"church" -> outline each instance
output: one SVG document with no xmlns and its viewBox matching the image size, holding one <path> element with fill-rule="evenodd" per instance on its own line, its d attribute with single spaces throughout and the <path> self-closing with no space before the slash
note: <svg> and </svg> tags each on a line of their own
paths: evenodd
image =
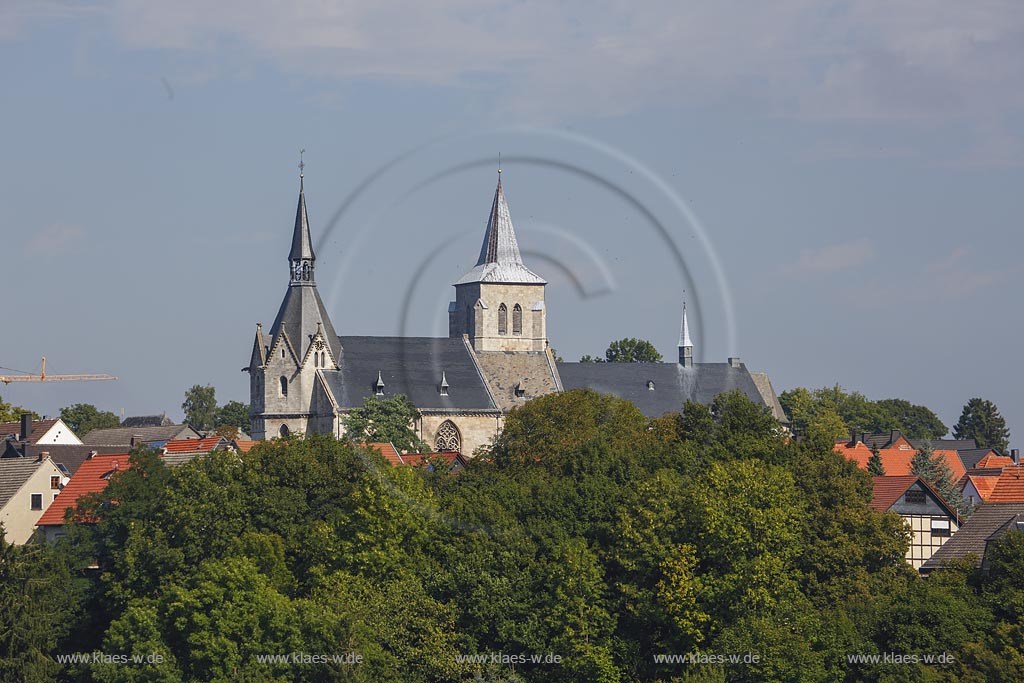
<svg viewBox="0 0 1024 683">
<path fill-rule="evenodd" d="M 316 262 L 307 213 L 302 175 L 289 257 L 289 284 L 270 330 L 257 326 L 248 370 L 253 439 L 267 439 L 297 433 L 344 435 L 342 418 L 371 396 L 406 395 L 422 414 L 413 426 L 420 438 L 436 451 L 458 451 L 469 456 L 500 434 L 504 414 L 534 397 L 576 388 L 589 388 L 630 400 L 649 418 L 680 410 L 687 400 L 708 403 L 721 392 L 737 389 L 764 405 L 778 418 L 784 417 L 767 375 L 751 372 L 735 357 L 724 363 L 695 363 L 684 303 L 676 363 L 558 363 L 550 348 L 546 330 L 545 280 L 523 264 L 499 172 L 498 181 L 476 265 L 454 282 L 455 296 L 448 306 L 448 337 L 339 336 L 318 292 L 315 277 Z"/>
</svg>

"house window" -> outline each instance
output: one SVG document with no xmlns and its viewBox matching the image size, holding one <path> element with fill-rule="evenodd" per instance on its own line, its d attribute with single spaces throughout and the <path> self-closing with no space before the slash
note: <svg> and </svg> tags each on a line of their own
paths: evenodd
<svg viewBox="0 0 1024 683">
<path fill-rule="evenodd" d="M 520 305 L 516 304 L 513 309 L 513 335 L 522 335 L 522 309 Z"/>
<path fill-rule="evenodd" d="M 931 533 L 932 537 L 949 537 L 951 533 L 950 523 L 949 520 L 935 519 L 931 519 Z"/>
<path fill-rule="evenodd" d="M 288 397 L 288 381 L 286 377 L 282 376 L 280 379 L 279 397 Z"/>
<path fill-rule="evenodd" d="M 498 335 L 507 335 L 507 308 L 505 304 L 500 304 L 498 311 Z"/>
<path fill-rule="evenodd" d="M 50 486 L 51 490 L 59 489 L 61 480 L 60 476 L 50 476 Z"/>
<path fill-rule="evenodd" d="M 905 497 L 905 502 L 909 504 L 921 504 L 925 503 L 925 494 L 923 490 L 917 489 L 907 490 Z"/>
<path fill-rule="evenodd" d="M 54 499 L 55 501 L 59 494 L 59 492 L 54 492 L 53 495 L 53 501 Z"/>
<path fill-rule="evenodd" d="M 435 450 L 439 452 L 458 452 L 461 448 L 461 436 L 458 429 L 450 419 L 442 423 L 437 432 L 435 440 Z"/>
<path fill-rule="evenodd" d="M 43 510 L 43 494 L 39 493 L 33 493 L 30 497 L 30 510 Z"/>
</svg>

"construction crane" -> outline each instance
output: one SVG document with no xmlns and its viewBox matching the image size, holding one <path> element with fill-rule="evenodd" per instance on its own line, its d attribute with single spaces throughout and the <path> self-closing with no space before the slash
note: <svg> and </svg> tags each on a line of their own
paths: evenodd
<svg viewBox="0 0 1024 683">
<path fill-rule="evenodd" d="M 41 362 L 41 371 L 39 375 L 29 374 L 25 373 L 17 375 L 0 375 L 0 382 L 7 384 L 14 382 L 37 382 L 60 381 L 88 381 L 117 380 L 117 377 L 109 374 L 68 374 L 46 375 L 46 358 L 44 355 Z"/>
</svg>

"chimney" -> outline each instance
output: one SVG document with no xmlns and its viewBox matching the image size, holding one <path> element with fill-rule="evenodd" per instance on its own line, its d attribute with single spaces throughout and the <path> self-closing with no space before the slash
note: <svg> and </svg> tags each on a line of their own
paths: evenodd
<svg viewBox="0 0 1024 683">
<path fill-rule="evenodd" d="M 142 435 L 132 435 L 130 439 L 130 448 L 134 449 L 136 445 L 141 442 Z"/>
<path fill-rule="evenodd" d="M 856 446 L 858 439 L 856 430 L 850 430 L 850 447 Z"/>
<path fill-rule="evenodd" d="M 49 459 L 51 453 L 44 451 L 39 453 L 38 460 L 40 462 L 44 462 Z"/>
<path fill-rule="evenodd" d="M 1011 458 L 1015 464 L 1020 464 L 1019 449 L 1011 449 L 1010 454 Z"/>
<path fill-rule="evenodd" d="M 737 357 L 728 357 L 728 363 L 731 368 L 739 368 L 741 364 L 741 359 Z"/>
<path fill-rule="evenodd" d="M 20 434 L 20 441 L 27 442 L 32 430 L 32 417 L 30 413 L 24 413 L 21 415 Z"/>
<path fill-rule="evenodd" d="M 898 439 L 901 435 L 901 431 L 893 429 L 890 432 L 890 439 L 889 441 L 890 445 Z"/>
<path fill-rule="evenodd" d="M 98 453 L 99 452 L 95 450 L 91 450 L 88 454 L 87 459 L 92 460 Z"/>
</svg>

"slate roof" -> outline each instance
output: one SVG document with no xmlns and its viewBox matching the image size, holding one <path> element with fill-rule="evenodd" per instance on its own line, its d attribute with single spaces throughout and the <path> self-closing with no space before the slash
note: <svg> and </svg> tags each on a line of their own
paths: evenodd
<svg viewBox="0 0 1024 683">
<path fill-rule="evenodd" d="M 142 427 L 169 426 L 175 424 L 164 412 L 159 415 L 133 416 L 125 418 L 121 423 L 120 427 L 135 428 Z"/>
<path fill-rule="evenodd" d="M 961 559 L 970 554 L 977 556 L 975 566 L 980 566 L 988 539 L 1016 515 L 1024 514 L 1024 503 L 985 503 L 973 512 L 972 516 L 919 568 L 924 573 L 939 568 L 945 563 L 955 559 Z"/>
<path fill-rule="evenodd" d="M 523 264 L 514 231 L 507 202 L 502 187 L 499 170 L 499 178 L 480 253 L 476 265 L 455 283 L 455 285 L 480 282 L 528 284 L 546 284 L 545 280 L 531 271 Z"/>
<path fill-rule="evenodd" d="M 90 452 L 95 451 L 99 454 L 108 454 L 124 452 L 123 446 L 104 446 L 60 444 L 35 444 L 26 446 L 24 454 L 25 458 L 38 458 L 41 453 L 48 452 L 52 461 L 67 470 L 69 475 L 73 475 L 84 461 L 88 459 Z"/>
<path fill-rule="evenodd" d="M 987 448 L 972 448 L 970 449 L 958 450 L 959 456 L 965 468 L 970 469 L 980 467 L 979 462 L 990 454 L 998 455 L 993 449 Z"/>
<path fill-rule="evenodd" d="M 311 342 L 310 335 L 315 334 L 319 325 L 335 359 L 341 359 L 338 337 L 316 287 L 303 284 L 293 284 L 288 287 L 270 332 L 270 339 L 276 340 L 278 333 L 283 329 L 295 353 L 302 360 Z"/>
<path fill-rule="evenodd" d="M 129 468 L 129 454 L 123 453 L 112 455 L 97 455 L 82 464 L 37 522 L 37 526 L 48 525 L 63 525 L 66 509 L 76 506 L 80 497 L 86 494 L 104 490 L 109 482 L 109 477 L 114 471 Z"/>
<path fill-rule="evenodd" d="M 767 373 L 759 372 L 751 372 L 750 375 L 761 396 L 764 403 L 768 406 L 772 413 L 773 417 L 783 423 L 789 424 L 789 420 L 784 411 Z"/>
<path fill-rule="evenodd" d="M 758 404 L 765 405 L 762 397 L 750 374 L 741 362 L 736 368 L 728 363 L 699 363 L 687 368 L 675 363 L 558 363 L 557 367 L 564 389 L 586 388 L 630 400 L 648 417 L 659 417 L 667 412 L 680 412 L 687 401 L 709 404 L 717 395 L 737 388 Z M 653 390 L 648 388 L 648 381 L 653 382 Z"/>
<path fill-rule="evenodd" d="M 313 250 L 306 207 L 303 182 L 300 175 L 300 192 L 298 201 L 292 242 L 289 257 L 290 261 L 305 259 L 315 261 L 315 255 Z"/>
<path fill-rule="evenodd" d="M 340 409 L 362 407 L 364 397 L 376 395 L 375 386 L 379 374 L 384 383 L 384 397 L 404 393 L 419 410 L 458 411 L 493 411 L 498 410 L 488 391 L 463 339 L 456 338 L 344 336 L 339 338 L 344 358 L 341 370 L 325 370 L 322 374 Z M 447 397 L 439 395 L 442 371 L 449 386 Z"/>
<path fill-rule="evenodd" d="M 963 450 L 976 449 L 977 445 L 974 439 L 940 439 L 924 440 L 920 439 L 912 440 L 908 439 L 913 447 L 918 449 L 922 448 L 925 444 L 930 444 L 934 450 Z"/>
<path fill-rule="evenodd" d="M 87 445 L 110 445 L 126 447 L 130 445 L 132 437 L 136 436 L 143 442 L 158 442 L 181 438 L 186 438 L 191 436 L 196 438 L 200 435 L 187 425 L 169 425 L 156 427 L 136 427 L 130 428 L 122 427 L 106 429 L 95 429 L 86 434 L 82 439 L 83 443 Z"/>
<path fill-rule="evenodd" d="M 31 430 L 27 442 L 33 444 L 43 437 L 49 429 L 53 427 L 58 421 L 57 419 L 49 419 L 47 420 L 36 420 L 32 421 Z M 21 426 L 19 422 L 9 422 L 5 423 L 0 423 L 0 439 L 13 435 L 15 440 L 19 439 Z"/>
<path fill-rule="evenodd" d="M 28 480 L 43 463 L 37 459 L 21 458 L 6 458 L 0 460 L 0 508 L 4 507 L 8 502 Z"/>
</svg>

